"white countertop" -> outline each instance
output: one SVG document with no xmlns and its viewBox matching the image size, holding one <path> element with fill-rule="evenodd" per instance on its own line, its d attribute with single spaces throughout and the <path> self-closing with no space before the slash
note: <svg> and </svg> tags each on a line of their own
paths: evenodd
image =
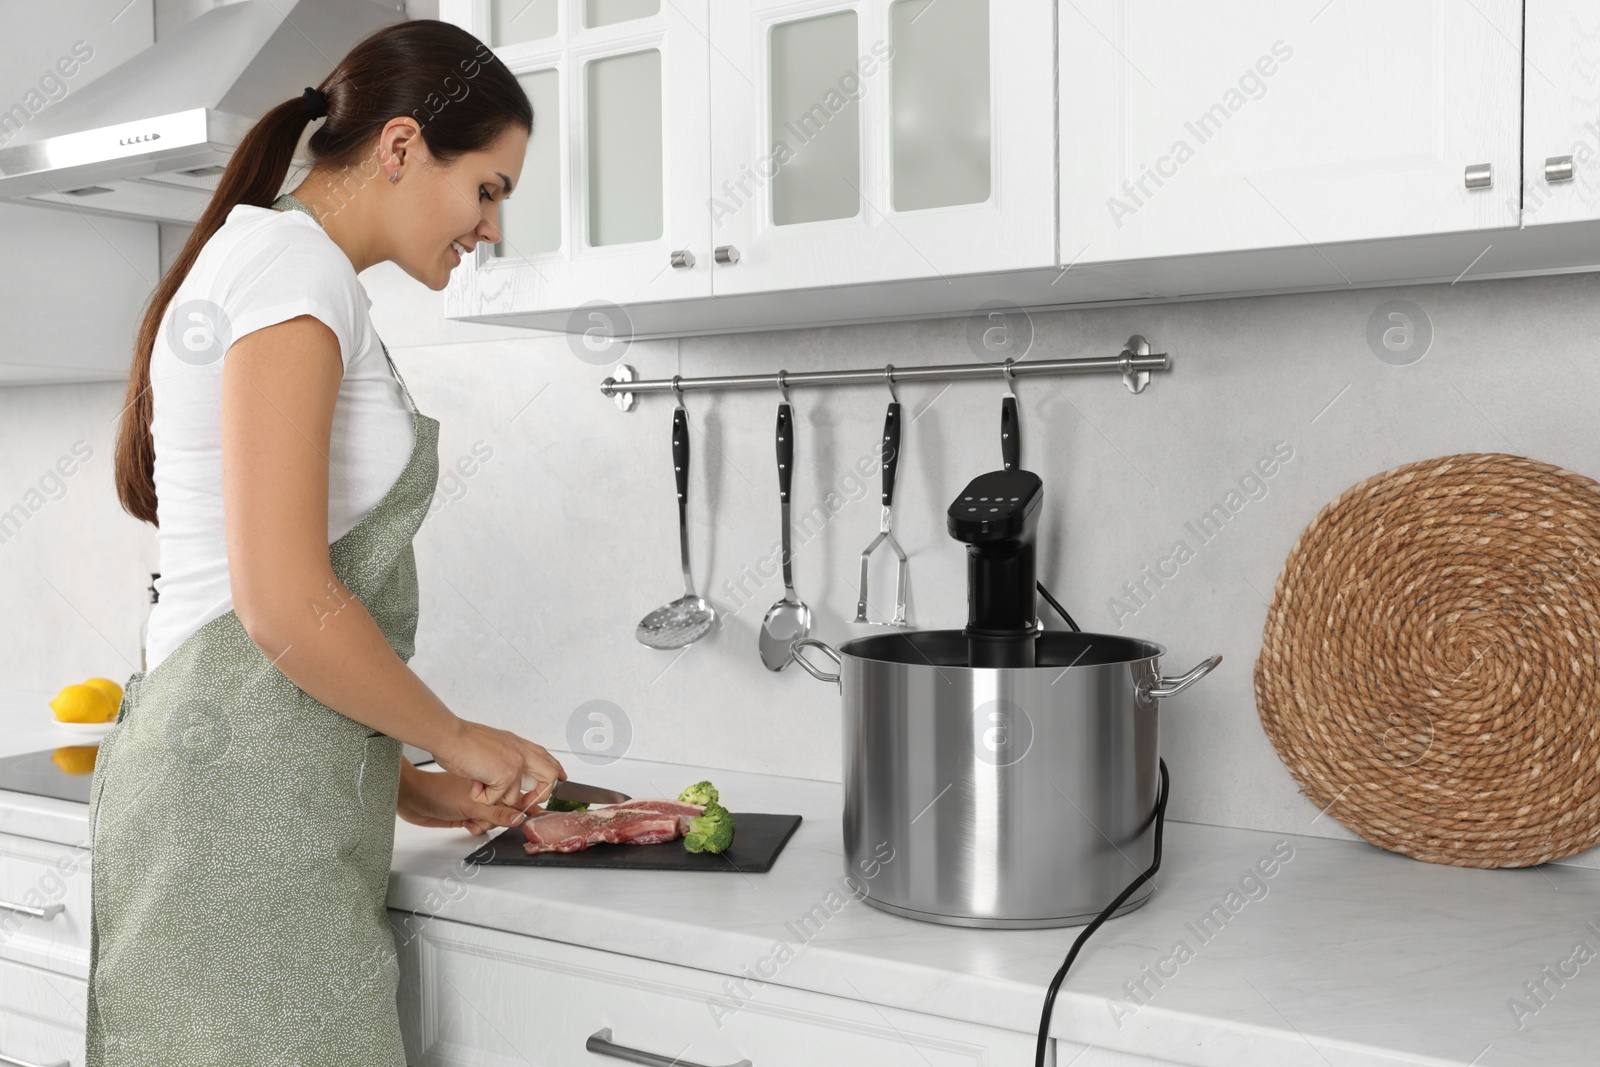
<svg viewBox="0 0 1600 1067">
<path fill-rule="evenodd" d="M 1600 1064 L 1600 872 L 1567 866 L 1486 871 L 1425 864 L 1360 843 L 1173 822 L 1169 823 L 1157 891 L 1144 907 L 1109 922 L 1088 941 L 1058 994 L 1051 1033 L 1071 1041 L 1194 1065 L 1382 1064 L 1537 1065 Z M 1003 932 L 947 927 L 895 917 L 854 901 L 844 881 L 839 784 L 627 760 L 600 769 L 558 752 L 571 777 L 642 796 L 673 796 L 693 780 L 711 778 L 732 810 L 799 813 L 805 818 L 769 874 L 477 867 L 462 863 L 486 838 L 398 822 L 390 907 L 742 977 L 784 941 L 794 953 L 771 980 L 778 984 L 1032 1033 L 1037 1030 L 1044 991 L 1081 928 Z M 86 840 L 88 806 L 0 791 L 0 831 L 72 844 Z M 5 731 L 0 756 L 70 742 L 46 725 Z M 828 919 L 804 942 L 792 926 L 820 905 Z M 1214 906 L 1230 917 L 1202 938 L 1195 929 Z M 1124 984 L 1142 980 L 1153 993 L 1138 1007 L 1124 995 Z M 1290 857 L 1263 879 L 1256 865 L 1275 850 Z M 1526 1002 L 1521 1030 L 1511 1010 L 1512 997 Z M 1193 954 L 1175 962 L 1174 945 L 1182 939 Z M 1543 1004 L 1523 986 L 1544 981 Z M 1158 988 L 1145 969 L 1167 975 Z"/>
</svg>

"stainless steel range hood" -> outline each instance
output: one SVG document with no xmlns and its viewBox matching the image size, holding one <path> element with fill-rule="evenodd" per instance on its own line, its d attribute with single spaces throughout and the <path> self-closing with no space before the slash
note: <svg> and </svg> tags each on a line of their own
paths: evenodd
<svg viewBox="0 0 1600 1067">
<path fill-rule="evenodd" d="M 31 117 L 0 150 L 0 200 L 70 210 L 193 225 L 202 213 L 233 150 L 253 123 L 272 107 L 321 82 L 352 46 L 372 31 L 406 18 L 402 0 L 240 0 L 212 8 L 89 84 Z"/>
</svg>

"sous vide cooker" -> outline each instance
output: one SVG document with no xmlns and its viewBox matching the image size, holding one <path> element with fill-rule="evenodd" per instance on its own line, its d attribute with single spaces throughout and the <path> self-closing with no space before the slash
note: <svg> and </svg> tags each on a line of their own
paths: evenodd
<svg viewBox="0 0 1600 1067">
<path fill-rule="evenodd" d="M 1160 674 L 1161 644 L 1117 635 L 1043 630 L 1036 612 L 1036 536 L 1044 486 L 1032 471 L 1009 469 L 979 475 L 947 509 L 947 531 L 966 546 L 969 612 L 965 629 L 895 632 L 845 641 L 837 650 L 815 638 L 795 642 L 795 661 L 815 677 L 840 687 L 843 715 L 844 859 L 847 872 L 878 868 L 862 899 L 885 912 L 939 924 L 991 928 L 1037 928 L 1086 924 L 1101 913 L 1155 857 L 1156 809 L 1160 782 L 1158 701 L 1183 691 L 1219 665 L 1214 655 L 1178 678 Z M 1120 915 L 1145 903 L 1154 887 L 1146 880 L 1113 914 Z M 804 649 L 817 649 L 835 661 L 835 672 L 806 659 Z"/>
</svg>

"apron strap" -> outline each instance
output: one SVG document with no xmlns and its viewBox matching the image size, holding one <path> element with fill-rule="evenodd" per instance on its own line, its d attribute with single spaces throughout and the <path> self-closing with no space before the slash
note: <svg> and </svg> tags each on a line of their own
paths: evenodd
<svg viewBox="0 0 1600 1067">
<path fill-rule="evenodd" d="M 380 337 L 379 342 L 392 373 L 400 386 L 413 413 L 417 413 L 417 408 L 414 401 L 397 368 Z"/>
</svg>

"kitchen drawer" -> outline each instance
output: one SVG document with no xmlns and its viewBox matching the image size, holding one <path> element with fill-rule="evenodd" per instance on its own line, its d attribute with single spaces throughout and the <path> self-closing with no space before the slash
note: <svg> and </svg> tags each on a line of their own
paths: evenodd
<svg viewBox="0 0 1600 1067">
<path fill-rule="evenodd" d="M 90 942 L 90 850 L 7 834 L 0 834 L 0 925 L 0 958 L 18 961 L 79 978 L 87 978 Z M 37 917 L 3 905 L 43 909 L 48 917 Z"/>
<path fill-rule="evenodd" d="M 983 1067 L 1032 1063 L 1035 1039 L 1030 1035 L 773 985 L 745 984 L 752 996 L 732 995 L 733 979 L 728 976 L 423 916 L 390 912 L 401 967 L 400 1010 L 411 1067 L 452 1067 L 469 1064 L 487 1067 L 595 1067 L 627 1061 L 587 1051 L 589 1037 L 609 1028 L 614 1044 L 657 1054 L 681 1067 L 728 1067 L 746 1061 L 753 1067 L 815 1067 L 820 1064 L 881 1067 Z"/>
<path fill-rule="evenodd" d="M 0 1054 L 11 1059 L 51 1067 L 81 1067 L 84 1062 L 84 1037 L 87 981 L 0 959 Z"/>
</svg>

